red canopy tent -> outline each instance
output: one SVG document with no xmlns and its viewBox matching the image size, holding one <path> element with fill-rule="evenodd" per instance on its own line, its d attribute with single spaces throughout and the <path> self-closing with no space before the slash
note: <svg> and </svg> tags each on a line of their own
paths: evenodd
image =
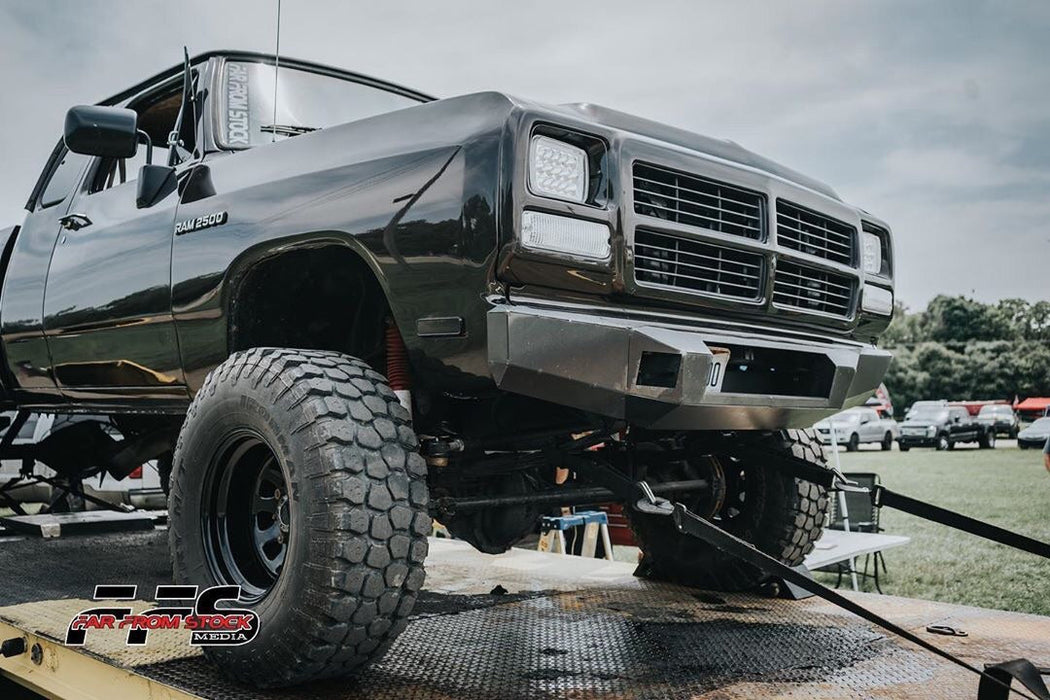
<svg viewBox="0 0 1050 700">
<path fill-rule="evenodd" d="M 1050 397 L 1029 397 L 1019 403 L 1014 404 L 1014 408 L 1022 417 L 1030 419 L 1037 418 L 1047 414 L 1047 410 L 1050 405 Z"/>
</svg>

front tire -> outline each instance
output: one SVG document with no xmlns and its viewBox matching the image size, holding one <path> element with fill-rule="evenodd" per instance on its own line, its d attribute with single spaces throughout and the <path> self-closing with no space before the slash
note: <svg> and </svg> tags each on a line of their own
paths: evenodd
<svg viewBox="0 0 1050 700">
<path fill-rule="evenodd" d="M 264 688 L 346 675 L 380 656 L 404 627 L 424 578 L 423 564 L 431 522 L 427 512 L 426 465 L 418 453 L 408 415 L 383 377 L 358 360 L 333 352 L 259 348 L 234 354 L 210 374 L 191 405 L 175 451 L 169 507 L 169 536 L 176 582 L 204 587 L 225 584 L 242 585 L 241 605 L 252 608 L 260 617 L 258 637 L 245 646 L 204 648 L 205 654 L 233 678 Z"/>
<path fill-rule="evenodd" d="M 857 452 L 859 449 L 859 435 L 856 433 L 852 433 L 850 437 L 846 444 L 846 448 L 847 452 Z"/>
<path fill-rule="evenodd" d="M 665 468 L 659 472 L 645 470 L 638 476 L 654 483 L 690 478 L 712 478 L 709 470 L 716 468 L 724 474 L 726 487 L 712 504 L 710 495 L 701 495 L 685 501 L 685 505 L 727 531 L 753 544 L 763 552 L 790 566 L 800 565 L 822 534 L 828 503 L 827 490 L 813 483 L 800 480 L 771 466 L 720 456 L 705 466 L 698 453 L 675 470 Z M 730 591 L 751 589 L 766 576 L 759 570 L 695 538 L 679 533 L 668 517 L 629 513 L 630 524 L 644 555 L 639 571 L 647 576 L 705 589 Z M 792 454 L 822 467 L 826 466 L 824 449 L 813 431 L 789 430 L 764 437 L 765 444 L 775 451 Z"/>
<path fill-rule="evenodd" d="M 936 450 L 941 451 L 952 449 L 953 445 L 944 434 L 937 437 Z"/>
<path fill-rule="evenodd" d="M 996 433 L 993 429 L 983 434 L 979 441 L 979 448 L 984 449 L 994 449 L 996 444 Z"/>
</svg>

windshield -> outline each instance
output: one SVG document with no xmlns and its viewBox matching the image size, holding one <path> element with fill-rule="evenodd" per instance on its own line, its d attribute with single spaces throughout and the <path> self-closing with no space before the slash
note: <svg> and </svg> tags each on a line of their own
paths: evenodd
<svg viewBox="0 0 1050 700">
<path fill-rule="evenodd" d="M 1012 409 L 1005 406 L 985 406 L 980 409 L 979 416 L 995 416 L 1000 415 L 1007 416 L 1012 413 Z"/>
<path fill-rule="evenodd" d="M 269 143 L 312 131 L 420 104 L 417 99 L 369 85 L 322 74 L 282 66 L 278 71 L 276 115 L 274 108 L 274 66 L 262 63 L 228 62 L 225 66 L 222 92 L 224 99 L 221 122 L 222 144 L 235 148 L 246 148 Z"/>
<path fill-rule="evenodd" d="M 858 423 L 860 416 L 859 412 L 850 411 L 846 411 L 834 415 L 830 418 L 828 420 L 835 423 Z"/>
<path fill-rule="evenodd" d="M 908 414 L 907 419 L 917 421 L 930 421 L 937 422 L 946 420 L 948 415 L 947 409 L 930 407 L 918 407 Z"/>
</svg>

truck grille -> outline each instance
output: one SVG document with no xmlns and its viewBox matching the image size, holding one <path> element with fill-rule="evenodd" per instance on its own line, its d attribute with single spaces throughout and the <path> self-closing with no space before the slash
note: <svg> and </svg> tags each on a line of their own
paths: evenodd
<svg viewBox="0 0 1050 700">
<path fill-rule="evenodd" d="M 781 260 L 776 271 L 773 289 L 773 304 L 780 306 L 793 308 L 808 312 L 815 312 L 845 317 L 849 316 L 852 310 L 856 281 L 850 277 Z"/>
<path fill-rule="evenodd" d="M 761 295 L 764 265 L 762 255 L 720 247 L 688 238 L 639 229 L 635 234 L 634 258 L 635 278 L 638 283 L 664 286 L 688 291 L 738 299 L 758 299 Z"/>
<path fill-rule="evenodd" d="M 633 171 L 635 212 L 639 214 L 737 236 L 760 240 L 764 238 L 765 222 L 764 197 L 760 194 L 718 182 L 643 163 L 635 163 Z"/>
<path fill-rule="evenodd" d="M 782 246 L 831 261 L 848 265 L 855 264 L 856 231 L 854 227 L 832 218 L 802 208 L 787 201 L 777 199 L 777 241 Z"/>
</svg>

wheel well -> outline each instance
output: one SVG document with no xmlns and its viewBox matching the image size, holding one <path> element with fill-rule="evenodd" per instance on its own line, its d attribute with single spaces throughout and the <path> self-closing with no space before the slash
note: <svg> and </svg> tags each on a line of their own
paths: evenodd
<svg viewBox="0 0 1050 700">
<path fill-rule="evenodd" d="M 282 347 L 339 351 L 358 358 L 377 367 L 382 360 L 384 324 L 389 312 L 385 295 L 374 274 L 354 251 L 342 245 L 329 245 L 288 251 L 265 259 L 250 268 L 239 286 L 232 305 L 230 339 L 230 352 L 255 347 Z"/>
</svg>

